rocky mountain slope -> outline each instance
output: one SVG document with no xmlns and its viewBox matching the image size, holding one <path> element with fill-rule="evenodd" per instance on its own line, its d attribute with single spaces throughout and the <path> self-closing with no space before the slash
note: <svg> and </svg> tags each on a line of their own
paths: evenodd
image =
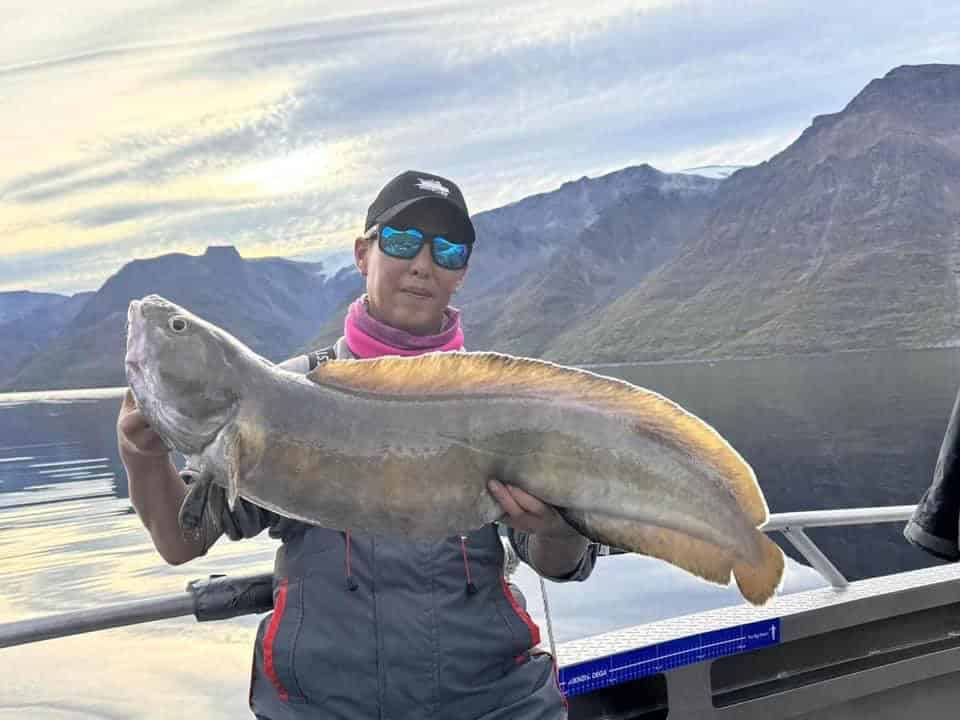
<svg viewBox="0 0 960 720">
<path fill-rule="evenodd" d="M 960 237 L 960 66 L 900 67 L 865 87 L 840 113 L 818 117 L 796 142 L 766 163 L 741 170 L 723 182 L 701 232 L 691 235 L 673 257 L 599 313 L 575 323 L 544 348 L 547 357 L 571 361 L 628 361 L 670 358 L 815 352 L 855 348 L 904 347 L 955 344 L 960 335 L 957 276 Z"/>
<path fill-rule="evenodd" d="M 32 357 L 42 350 L 65 329 L 93 293 L 78 293 L 72 296 L 47 293 L 14 292 L 0 294 L 0 314 L 5 319 L 0 324 L 0 382 L 12 376 Z"/>
<path fill-rule="evenodd" d="M 284 259 L 243 259 L 234 247 L 209 247 L 203 256 L 172 254 L 128 263 L 85 302 L 62 332 L 29 360 L 3 386 L 9 390 L 110 386 L 125 385 L 123 366 L 126 314 L 129 301 L 155 292 L 220 325 L 266 357 L 277 361 L 293 353 L 299 345 L 321 327 L 329 312 L 340 306 L 345 298 L 356 295 L 357 275 L 346 270 L 327 278 L 321 264 L 292 262 Z"/>
</svg>

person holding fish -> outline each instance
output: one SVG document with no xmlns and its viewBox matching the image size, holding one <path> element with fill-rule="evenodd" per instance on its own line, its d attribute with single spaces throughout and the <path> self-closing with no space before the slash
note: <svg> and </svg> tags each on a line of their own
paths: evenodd
<svg viewBox="0 0 960 720">
<path fill-rule="evenodd" d="M 249 707 L 259 719 L 313 718 L 361 720 L 365 718 L 446 718 L 486 720 L 554 720 L 566 715 L 551 656 L 538 650 L 539 630 L 506 584 L 503 573 L 504 548 L 495 522 L 469 533 L 437 540 L 335 530 L 285 517 L 214 484 L 186 484 L 191 468 L 176 469 L 167 445 L 128 390 L 118 418 L 118 446 L 129 480 L 131 501 L 164 561 L 177 565 L 203 555 L 224 534 L 233 539 L 253 537 L 264 530 L 282 541 L 276 557 L 273 612 L 262 620 L 256 637 Z M 463 282 L 475 244 L 475 231 L 460 189 L 450 180 L 430 173 L 407 171 L 387 182 L 368 210 L 363 235 L 355 241 L 355 263 L 365 279 L 366 293 L 349 306 L 342 336 L 332 348 L 285 361 L 280 367 L 304 375 L 330 359 L 361 359 L 463 350 L 464 338 L 459 312 L 449 302 Z M 571 527 L 554 507 L 493 475 L 487 485 L 516 554 L 542 576 L 557 581 L 583 581 L 592 572 L 597 546 Z"/>
</svg>

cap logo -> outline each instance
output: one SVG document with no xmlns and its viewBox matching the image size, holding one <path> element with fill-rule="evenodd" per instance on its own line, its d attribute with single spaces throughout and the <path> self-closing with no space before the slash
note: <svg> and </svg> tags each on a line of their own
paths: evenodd
<svg viewBox="0 0 960 720">
<path fill-rule="evenodd" d="M 415 187 L 425 190 L 437 193 L 445 198 L 450 194 L 450 189 L 437 180 L 421 178 L 420 177 Z"/>
</svg>

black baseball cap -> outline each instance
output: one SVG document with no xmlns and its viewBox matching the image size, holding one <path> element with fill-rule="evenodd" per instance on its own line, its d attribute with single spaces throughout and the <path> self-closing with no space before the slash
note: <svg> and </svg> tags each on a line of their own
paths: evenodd
<svg viewBox="0 0 960 720">
<path fill-rule="evenodd" d="M 457 232 L 457 237 L 449 239 L 472 244 L 475 240 L 475 231 L 463 196 L 458 186 L 450 180 L 434 174 L 409 170 L 395 177 L 384 186 L 368 209 L 366 218 L 365 231 L 369 231 L 372 226 L 378 223 L 386 223 L 411 206 L 422 203 L 437 204 L 450 213 L 451 221 L 457 226 L 450 229 Z"/>
</svg>

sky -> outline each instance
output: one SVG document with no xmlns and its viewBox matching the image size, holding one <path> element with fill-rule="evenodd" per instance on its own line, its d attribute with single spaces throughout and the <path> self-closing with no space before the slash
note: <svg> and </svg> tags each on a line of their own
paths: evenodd
<svg viewBox="0 0 960 720">
<path fill-rule="evenodd" d="M 838 112 L 871 80 L 902 64 L 960 63 L 960 5 L 954 1 L 750 2 L 505 0 L 494 2 L 354 2 L 117 0 L 0 2 L 0 291 L 24 289 L 68 293 L 96 289 L 128 260 L 171 252 L 201 253 L 209 245 L 233 244 L 246 257 L 278 256 L 313 260 L 349 248 L 378 189 L 395 174 L 411 168 L 446 175 L 460 185 L 474 214 L 585 176 L 593 177 L 643 162 L 671 172 L 711 164 L 751 165 L 768 159 L 798 137 L 816 115 Z"/>
</svg>

